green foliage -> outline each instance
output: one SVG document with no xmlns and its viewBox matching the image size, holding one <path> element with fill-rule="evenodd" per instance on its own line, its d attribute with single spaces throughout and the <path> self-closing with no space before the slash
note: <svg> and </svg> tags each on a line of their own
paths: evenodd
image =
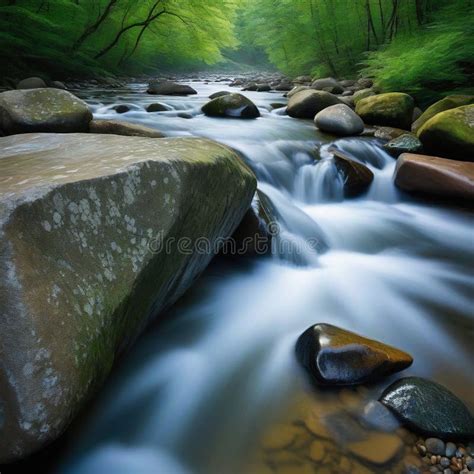
<svg viewBox="0 0 474 474">
<path fill-rule="evenodd" d="M 376 78 L 378 84 L 385 90 L 391 91 L 402 90 L 411 94 L 416 97 L 422 102 L 428 102 L 455 93 L 474 94 L 474 24 L 472 20 L 474 16 L 474 5 L 467 5 L 465 1 L 446 6 L 438 12 L 435 20 L 427 26 L 414 34 L 408 34 L 400 35 L 385 47 L 378 51 L 369 54 L 363 73 Z"/>
<path fill-rule="evenodd" d="M 233 25 L 239 0 L 142 0 L 138 2 L 131 0 L 36 0 L 0 0 L 0 65 L 3 71 L 22 68 L 30 71 L 48 71 L 52 74 L 97 75 L 109 71 L 115 73 L 130 73 L 182 66 L 188 64 L 211 64 L 222 60 L 221 50 L 237 46 Z"/>
</svg>

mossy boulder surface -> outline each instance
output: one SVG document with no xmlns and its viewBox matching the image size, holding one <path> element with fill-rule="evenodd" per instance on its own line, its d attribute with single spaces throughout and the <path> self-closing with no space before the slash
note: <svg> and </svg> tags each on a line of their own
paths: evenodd
<svg viewBox="0 0 474 474">
<path fill-rule="evenodd" d="M 245 118 L 256 118 L 260 116 L 259 110 L 253 102 L 242 94 L 236 94 L 229 94 L 218 97 L 212 100 L 203 106 L 202 110 L 206 115 L 214 117 Z"/>
<path fill-rule="evenodd" d="M 138 124 L 135 124 L 123 121 L 116 120 L 94 119 L 89 123 L 89 130 L 91 133 L 102 134 L 110 134 L 126 136 L 131 136 L 155 138 L 161 138 L 165 136 L 159 131 L 153 128 Z"/>
<path fill-rule="evenodd" d="M 84 402 L 106 378 L 117 355 L 134 340 L 147 323 L 178 298 L 206 266 L 219 249 L 217 243 L 230 237 L 248 209 L 256 189 L 256 177 L 231 149 L 209 140 L 193 138 L 156 139 L 92 134 L 25 134 L 0 138 L 0 326 L 2 330 L 0 341 L 0 440 L 0 464 L 26 456 L 53 440 L 63 431 Z M 178 247 L 178 239 L 188 241 L 185 247 Z M 197 247 L 197 238 L 207 244 Z"/>
<path fill-rule="evenodd" d="M 364 98 L 358 101 L 356 105 L 356 113 L 362 118 L 365 123 L 372 125 L 378 125 L 402 128 L 406 130 L 410 130 L 414 107 L 414 101 L 412 97 L 403 93 L 386 93 Z"/>
<path fill-rule="evenodd" d="M 438 156 L 465 161 L 474 161 L 474 105 L 467 105 L 442 112 L 436 115 L 426 122 L 418 131 L 418 136 L 427 152 Z"/>
<path fill-rule="evenodd" d="M 432 105 L 412 124 L 412 130 L 415 134 L 426 122 L 439 113 L 455 108 L 463 106 L 468 105 L 474 104 L 474 96 L 470 95 L 452 95 L 446 97 Z"/>
<path fill-rule="evenodd" d="M 86 103 L 67 91 L 53 88 L 40 88 L 36 89 L 14 90 L 0 93 L 0 128 L 7 134 L 38 132 L 55 132 L 59 133 L 87 131 L 92 115 Z"/>
</svg>

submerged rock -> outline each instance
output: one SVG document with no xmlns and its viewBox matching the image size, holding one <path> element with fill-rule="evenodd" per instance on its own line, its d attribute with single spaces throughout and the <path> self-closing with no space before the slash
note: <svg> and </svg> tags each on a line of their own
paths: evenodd
<svg viewBox="0 0 474 474">
<path fill-rule="evenodd" d="M 344 188 L 344 193 L 346 197 L 355 197 L 365 192 L 372 182 L 374 178 L 373 172 L 366 166 L 356 161 L 351 159 L 338 149 L 332 147 L 328 150 L 333 153 L 335 165 L 339 173 L 341 174 Z"/>
<path fill-rule="evenodd" d="M 161 82 L 154 82 L 150 83 L 147 92 L 154 95 L 176 95 L 180 96 L 197 94 L 197 91 L 190 86 L 169 81 L 163 81 Z"/>
<path fill-rule="evenodd" d="M 349 443 L 347 447 L 350 452 L 358 458 L 371 464 L 379 466 L 386 465 L 400 454 L 404 446 L 402 440 L 394 434 L 384 433 L 371 433 L 365 440 Z"/>
<path fill-rule="evenodd" d="M 468 162 L 463 162 L 425 155 L 407 154 L 400 155 L 394 175 L 395 184 L 400 188 L 409 192 L 416 192 L 448 198 L 457 198 L 469 200 L 474 200 L 474 163 Z"/>
<path fill-rule="evenodd" d="M 299 337 L 296 346 L 297 358 L 316 383 L 326 385 L 348 385 L 359 384 L 375 380 L 402 370 L 410 366 L 413 360 L 408 354 L 400 350 L 377 341 L 366 338 L 332 325 L 320 323 L 310 327 Z"/>
<path fill-rule="evenodd" d="M 0 138 L 0 284 L 2 291 L 0 302 L 0 354 L 0 399 L 4 420 L 0 428 L 0 464 L 28 455 L 56 438 L 66 427 L 85 401 L 102 383 L 110 371 L 116 356 L 132 342 L 151 319 L 180 296 L 207 265 L 217 250 L 211 246 L 230 237 L 249 207 L 256 188 L 256 177 L 231 149 L 209 140 L 192 138 L 156 139 L 86 134 L 36 134 Z M 190 251 L 180 250 L 176 242 L 182 238 L 188 239 Z M 211 249 L 194 246 L 203 239 L 210 243 Z"/>
<path fill-rule="evenodd" d="M 111 120 L 93 119 L 89 125 L 89 130 L 91 133 L 102 134 L 110 134 L 126 136 L 146 137 L 153 138 L 161 138 L 165 136 L 159 131 L 149 127 L 137 124 L 115 120 Z"/>
<path fill-rule="evenodd" d="M 146 107 L 146 111 L 150 113 L 156 112 L 160 112 L 172 110 L 172 108 L 171 107 L 164 104 L 158 103 L 152 103 Z"/>
<path fill-rule="evenodd" d="M 386 93 L 364 98 L 358 101 L 356 105 L 356 113 L 363 119 L 365 123 L 372 125 L 378 125 L 396 127 L 408 130 L 411 128 L 411 124 L 414 107 L 414 101 L 412 97 L 403 93 Z"/>
<path fill-rule="evenodd" d="M 21 90 L 22 89 L 32 89 L 43 88 L 47 88 L 47 84 L 46 83 L 42 78 L 36 77 L 32 77 L 21 80 L 17 85 L 16 88 Z"/>
<path fill-rule="evenodd" d="M 361 118 L 348 106 L 344 104 L 338 104 L 326 108 L 318 113 L 315 117 L 315 124 L 321 131 L 337 135 L 344 136 L 359 135 L 364 129 L 364 124 Z"/>
<path fill-rule="evenodd" d="M 290 97 L 287 108 L 288 115 L 295 118 L 307 118 L 314 119 L 315 115 L 322 110 L 330 106 L 342 103 L 336 96 L 328 92 L 312 90 L 304 90 L 299 92 L 298 92 Z"/>
<path fill-rule="evenodd" d="M 419 129 L 417 134 L 427 152 L 432 154 L 463 161 L 474 161 L 474 105 L 467 105 L 439 113 L 429 120 Z"/>
<path fill-rule="evenodd" d="M 403 153 L 416 153 L 420 151 L 423 146 L 420 140 L 414 135 L 410 133 L 406 133 L 391 140 L 382 147 L 387 151 L 387 152 L 396 157 Z"/>
<path fill-rule="evenodd" d="M 76 97 L 68 91 L 51 88 L 15 90 L 0 93 L 0 128 L 7 134 L 38 132 L 82 132 L 88 130 L 89 123 L 92 119 L 92 115 L 86 103 Z"/>
<path fill-rule="evenodd" d="M 130 107 L 124 104 L 120 104 L 113 107 L 113 108 L 118 114 L 122 114 L 130 111 Z"/>
<path fill-rule="evenodd" d="M 260 116 L 258 109 L 252 101 L 246 97 L 240 94 L 229 94 L 213 99 L 202 107 L 202 111 L 208 116 L 217 117 L 244 118 L 252 119 Z"/>
<path fill-rule="evenodd" d="M 415 431 L 428 436 L 434 436 L 446 439 L 469 439 L 474 437 L 474 419 L 462 401 L 446 388 L 441 385 L 426 379 L 418 377 L 407 377 L 399 380 L 390 385 L 381 396 L 380 401 L 395 413 L 397 417 Z"/>
<path fill-rule="evenodd" d="M 474 96 L 466 95 L 452 95 L 446 97 L 430 106 L 424 113 L 422 113 L 412 125 L 412 131 L 415 133 L 429 120 L 439 113 L 458 107 L 467 105 L 474 104 Z"/>
</svg>

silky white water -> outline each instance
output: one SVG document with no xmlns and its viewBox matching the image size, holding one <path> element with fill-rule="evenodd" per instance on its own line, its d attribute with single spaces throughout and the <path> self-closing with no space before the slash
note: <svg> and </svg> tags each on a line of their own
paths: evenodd
<svg viewBox="0 0 474 474">
<path fill-rule="evenodd" d="M 205 136 L 222 142 L 238 150 L 259 178 L 259 188 L 268 195 L 277 212 L 280 231 L 275 249 L 282 252 L 272 257 L 235 260 L 217 260 L 164 320 L 150 328 L 126 357 L 79 426 L 74 429 L 72 446 L 58 468 L 61 473 L 76 474 L 103 473 L 223 474 L 244 473 L 242 465 L 263 428 L 303 386 L 303 377 L 294 359 L 294 343 L 299 334 L 313 323 L 327 322 L 394 345 L 411 353 L 415 362 L 406 373 L 428 377 L 447 386 L 473 408 L 474 331 L 473 298 L 474 231 L 472 214 L 465 210 L 417 200 L 397 191 L 392 182 L 395 160 L 383 152 L 376 140 L 364 138 L 339 139 L 318 133 L 311 121 L 296 120 L 270 111 L 269 103 L 285 101 L 279 93 L 244 93 L 258 104 L 263 116 L 256 120 L 212 119 L 198 112 L 210 94 L 219 90 L 234 90 L 220 84 L 190 83 L 200 94 L 187 98 L 147 96 L 145 84 L 136 84 L 115 93 L 95 89 L 81 94 L 94 106 L 96 118 L 116 118 L 152 126 L 171 136 Z M 332 144 L 371 168 L 376 177 L 367 194 L 356 199 L 346 199 L 328 147 Z M 147 113 L 143 107 L 157 100 L 170 106 L 167 112 Z M 133 105 L 131 112 L 118 116 L 111 106 L 121 103 Z M 181 118 L 176 115 L 184 110 L 194 118 Z M 304 245 L 314 238 L 321 246 Z"/>
</svg>

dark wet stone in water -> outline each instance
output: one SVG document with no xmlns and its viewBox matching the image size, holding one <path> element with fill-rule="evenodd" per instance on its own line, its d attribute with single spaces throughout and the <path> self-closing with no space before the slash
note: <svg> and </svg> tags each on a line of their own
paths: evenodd
<svg viewBox="0 0 474 474">
<path fill-rule="evenodd" d="M 214 93 L 209 96 L 210 99 L 213 99 L 227 95 L 229 95 L 232 93 L 228 91 L 219 91 Z"/>
<path fill-rule="evenodd" d="M 413 361 L 410 355 L 402 351 L 374 340 L 368 339 L 332 325 L 322 323 L 310 327 L 299 337 L 296 346 L 296 355 L 303 367 L 307 370 L 314 382 L 325 385 L 348 385 L 359 384 L 378 379 L 409 367 Z"/>
<path fill-rule="evenodd" d="M 461 439 L 474 437 L 474 419 L 463 402 L 443 386 L 429 380 L 417 377 L 408 377 L 399 380 L 390 385 L 381 396 L 380 401 L 389 408 L 403 421 L 415 431 L 430 436 L 437 436 L 443 438 Z"/>
<path fill-rule="evenodd" d="M 152 103 L 146 107 L 147 112 L 151 113 L 154 112 L 158 112 L 167 111 L 171 109 L 170 107 L 160 103 Z"/>
<path fill-rule="evenodd" d="M 395 431 L 400 425 L 400 423 L 390 410 L 378 401 L 372 400 L 364 408 L 362 416 L 362 422 L 369 427 L 382 431 L 391 432 Z"/>
<path fill-rule="evenodd" d="M 130 111 L 130 108 L 126 105 L 121 104 L 113 107 L 116 112 L 120 114 L 126 113 L 126 112 Z"/>
<path fill-rule="evenodd" d="M 437 438 L 429 438 L 425 440 L 425 445 L 426 447 L 428 452 L 435 455 L 444 455 L 445 453 L 445 443 L 441 440 Z"/>
<path fill-rule="evenodd" d="M 213 117 L 247 118 L 249 119 L 256 118 L 260 116 L 258 109 L 253 102 L 246 97 L 240 94 L 229 94 L 213 99 L 202 107 L 202 111 L 207 115 Z"/>
</svg>

